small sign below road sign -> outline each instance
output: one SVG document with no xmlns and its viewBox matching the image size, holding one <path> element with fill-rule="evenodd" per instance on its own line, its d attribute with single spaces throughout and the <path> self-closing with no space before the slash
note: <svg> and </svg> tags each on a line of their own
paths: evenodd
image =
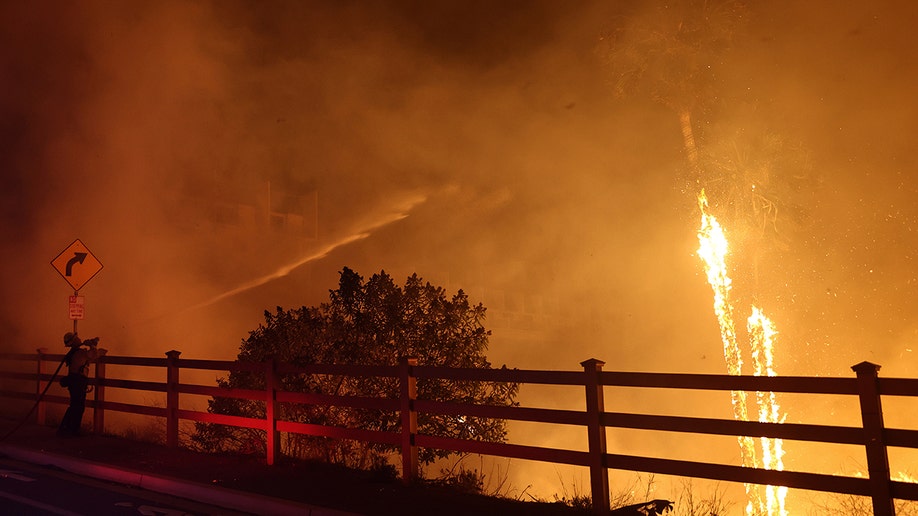
<svg viewBox="0 0 918 516">
<path fill-rule="evenodd" d="M 76 293 L 104 267 L 101 263 L 78 238 L 54 259 L 51 264 L 73 288 Z"/>
<path fill-rule="evenodd" d="M 84 296 L 69 296 L 69 318 L 72 320 L 80 320 L 84 319 L 84 314 L 85 300 Z"/>
</svg>

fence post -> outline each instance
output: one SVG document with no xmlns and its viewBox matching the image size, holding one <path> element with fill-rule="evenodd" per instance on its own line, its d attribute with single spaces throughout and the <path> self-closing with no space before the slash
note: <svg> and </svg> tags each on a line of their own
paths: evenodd
<svg viewBox="0 0 918 516">
<path fill-rule="evenodd" d="M 44 355 L 48 352 L 48 348 L 37 348 L 37 359 L 36 370 L 37 374 L 36 381 L 36 397 L 37 403 L 36 420 L 36 424 L 44 426 L 46 417 L 46 405 L 41 396 L 43 390 L 42 385 L 42 376 Z M 48 381 L 53 381 L 53 377 L 52 379 Z"/>
<path fill-rule="evenodd" d="M 409 485 L 418 477 L 419 470 L 418 465 L 418 452 L 416 444 L 417 426 L 417 413 L 415 407 L 415 402 L 417 398 L 417 379 L 414 374 L 413 366 L 417 366 L 418 360 L 412 357 L 402 357 L 400 364 L 400 379 L 401 427 L 402 437 L 401 441 L 402 467 L 402 480 L 404 484 Z"/>
<path fill-rule="evenodd" d="M 895 516 L 894 502 L 891 493 L 889 464 L 884 435 L 884 425 L 881 402 L 878 386 L 878 372 L 881 366 L 866 361 L 851 367 L 856 373 L 862 419 L 865 437 L 867 465 L 874 516 Z"/>
<path fill-rule="evenodd" d="M 276 393 L 277 389 L 276 368 L 276 362 L 274 358 L 270 358 L 265 362 L 266 408 L 266 459 L 267 465 L 274 465 L 277 459 L 279 451 L 279 433 L 277 430 L 277 410 Z"/>
<path fill-rule="evenodd" d="M 101 436 L 104 432 L 104 410 L 105 390 L 104 383 L 106 377 L 104 355 L 101 359 L 95 362 L 95 380 L 94 395 L 93 418 L 93 433 Z"/>
<path fill-rule="evenodd" d="M 596 359 L 591 359 L 581 362 L 585 374 L 586 402 L 588 441 L 590 461 L 591 498 L 594 514 L 607 515 L 610 511 L 610 496 L 607 461 L 606 456 L 606 431 L 601 419 L 604 411 L 604 398 L 603 387 L 600 377 L 604 362 Z"/>
<path fill-rule="evenodd" d="M 166 445 L 169 447 L 178 447 L 178 424 L 179 394 L 178 390 L 179 380 L 179 367 L 178 363 L 181 352 L 176 350 L 166 351 L 167 361 L 167 371 L 166 402 L 167 415 L 166 428 Z"/>
</svg>

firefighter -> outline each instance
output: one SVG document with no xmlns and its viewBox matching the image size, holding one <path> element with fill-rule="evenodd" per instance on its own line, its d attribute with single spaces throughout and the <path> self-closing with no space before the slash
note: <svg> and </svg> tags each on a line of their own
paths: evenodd
<svg viewBox="0 0 918 516">
<path fill-rule="evenodd" d="M 57 433 L 63 437 L 80 436 L 81 423 L 85 407 L 87 393 L 89 389 L 89 380 L 87 375 L 90 363 L 96 362 L 100 358 L 106 354 L 107 350 L 97 347 L 99 337 L 82 341 L 76 333 L 70 331 L 64 335 L 64 345 L 71 348 L 64 359 L 68 367 L 68 375 L 61 380 L 61 384 L 70 391 L 70 404 L 64 415 Z"/>
</svg>

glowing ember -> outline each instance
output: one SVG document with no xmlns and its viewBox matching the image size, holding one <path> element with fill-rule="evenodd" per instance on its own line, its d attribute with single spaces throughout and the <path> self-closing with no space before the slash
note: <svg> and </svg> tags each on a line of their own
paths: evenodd
<svg viewBox="0 0 918 516">
<path fill-rule="evenodd" d="M 697 196 L 702 215 L 701 227 L 698 232 L 699 244 L 698 253 L 704 263 L 708 281 L 712 288 L 714 296 L 714 309 L 720 328 L 728 374 L 735 375 L 742 374 L 743 359 L 737 342 L 732 305 L 729 298 L 731 282 L 726 265 L 728 242 L 718 221 L 710 214 L 706 195 L 704 191 Z M 773 367 L 773 338 L 776 333 L 772 323 L 758 307 L 752 306 L 752 313 L 747 322 L 747 330 L 749 334 L 755 375 L 775 375 Z M 786 515 L 785 502 L 787 487 L 766 485 L 764 501 L 755 485 L 745 484 L 748 501 L 746 509 L 747 514 Z M 766 469 L 783 470 L 783 442 L 779 439 L 761 438 L 762 463 Z M 773 392 L 757 392 L 758 421 L 780 423 L 782 418 Z M 759 467 L 753 438 L 740 436 L 738 440 L 741 452 L 742 465 L 749 467 Z M 733 391 L 730 395 L 736 420 L 748 421 L 747 397 L 744 391 Z"/>
</svg>

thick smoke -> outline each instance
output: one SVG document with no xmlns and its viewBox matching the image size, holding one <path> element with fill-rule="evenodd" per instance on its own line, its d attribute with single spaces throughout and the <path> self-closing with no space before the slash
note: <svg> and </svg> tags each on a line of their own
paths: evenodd
<svg viewBox="0 0 918 516">
<path fill-rule="evenodd" d="M 642 17 L 622 2 L 409 1 L 377 2 L 98 2 L 0 3 L 0 145 L 4 247 L 3 350 L 60 349 L 60 336 L 73 326 L 66 313 L 70 289 L 48 263 L 75 238 L 80 238 L 106 266 L 80 293 L 86 297 L 86 318 L 78 322 L 81 335 L 100 335 L 112 353 L 158 356 L 173 348 L 192 358 L 232 358 L 265 309 L 315 304 L 324 299 L 345 265 L 367 276 L 382 269 L 400 279 L 414 272 L 453 291 L 461 288 L 489 308 L 492 362 L 512 367 L 573 369 L 590 356 L 607 361 L 606 369 L 722 373 L 725 368 L 709 290 L 697 255 L 696 185 L 684 182 L 685 158 L 678 114 L 650 95 L 615 96 L 595 52 L 598 36 Z M 797 185 L 781 200 L 770 248 L 735 227 L 737 275 L 734 286 L 742 322 L 749 302 L 760 303 L 778 327 L 777 373 L 851 376 L 848 367 L 864 359 L 881 364 L 885 376 L 913 376 L 918 328 L 910 309 L 916 302 L 915 208 L 916 60 L 911 35 L 918 13 L 910 2 L 889 0 L 839 9 L 832 2 L 781 2 L 750 6 L 740 32 L 712 66 L 716 96 L 695 120 L 708 150 L 737 162 L 766 164 L 754 173 L 723 173 L 722 180 L 742 190 L 749 176 L 760 183 Z M 778 161 L 757 160 L 764 141 L 785 145 Z M 722 213 L 743 209 L 720 200 Z"/>
<path fill-rule="evenodd" d="M 344 264 L 368 274 L 383 268 L 402 277 L 414 272 L 454 289 L 463 288 L 487 302 L 509 338 L 529 329 L 527 318 L 584 320 L 594 334 L 564 336 L 585 343 L 584 353 L 601 354 L 598 331 L 614 311 L 595 300 L 611 290 L 623 257 L 609 252 L 623 233 L 637 231 L 616 221 L 647 204 L 639 198 L 665 197 L 636 157 L 614 157 L 637 151 L 654 154 L 652 139 L 626 128 L 648 117 L 636 109 L 610 109 L 601 84 L 588 76 L 593 31 L 568 26 L 579 16 L 561 16 L 535 4 L 521 13 L 519 6 L 398 4 L 369 8 L 337 3 L 166 3 L 115 6 L 99 3 L 38 8 L 5 5 L 4 105 L 10 185 L 4 190 L 11 221 L 7 242 L 17 265 L 4 318 L 16 349 L 54 345 L 71 323 L 66 317 L 67 287 L 47 263 L 74 238 L 81 238 L 106 267 L 81 293 L 87 298 L 86 319 L 78 322 L 81 332 L 102 335 L 114 352 L 154 354 L 176 347 L 190 356 L 232 357 L 240 338 L 257 325 L 262 309 L 319 302 Z M 207 302 L 371 227 L 373 234 L 262 286 L 210 305 Z M 292 235 L 265 231 L 265 210 L 300 215 L 307 230 Z M 378 223 L 417 197 L 405 219 L 380 228 Z M 494 353 L 509 361 L 516 354 L 495 344 Z M 608 116 L 591 117 L 596 102 Z M 665 169 L 672 155 L 649 166 Z"/>
<path fill-rule="evenodd" d="M 88 299 L 83 331 L 106 336 L 110 346 L 131 353 L 179 348 L 191 355 L 230 356 L 265 308 L 318 303 L 344 264 L 369 274 L 383 268 L 399 277 L 414 272 L 454 290 L 462 287 L 491 308 L 495 336 L 492 354 L 525 367 L 558 363 L 552 350 L 563 340 L 571 366 L 593 355 L 625 368 L 719 371 L 715 323 L 707 311 L 706 286 L 694 253 L 694 191 L 677 180 L 684 159 L 676 114 L 648 97 L 615 98 L 594 53 L 597 34 L 640 17 L 601 3 L 508 3 L 394 2 L 369 6 L 347 3 L 152 2 L 124 6 L 90 2 L 77 5 L 3 5 L 3 75 L 4 239 L 8 249 L 4 323 L 8 349 L 47 346 L 72 324 L 66 317 L 67 287 L 47 263 L 74 238 L 82 238 L 106 267 L 81 293 Z M 839 12 L 781 4 L 753 10 L 726 57 L 716 63 L 721 101 L 706 120 L 729 120 L 732 128 L 706 134 L 715 150 L 763 127 L 792 143 L 818 181 L 810 183 L 781 249 L 757 263 L 756 289 L 737 281 L 738 296 L 757 296 L 777 318 L 787 367 L 802 373 L 823 353 L 840 358 L 819 372 L 840 374 L 860 358 L 895 364 L 910 359 L 911 228 L 914 217 L 908 146 L 913 130 L 908 4 L 890 3 Z M 274 281 L 196 313 L 185 311 L 373 226 L 417 197 L 407 216 Z M 299 215 L 304 230 L 292 234 L 264 231 L 267 211 Z M 650 357 L 637 354 L 650 343 L 660 349 Z"/>
</svg>

